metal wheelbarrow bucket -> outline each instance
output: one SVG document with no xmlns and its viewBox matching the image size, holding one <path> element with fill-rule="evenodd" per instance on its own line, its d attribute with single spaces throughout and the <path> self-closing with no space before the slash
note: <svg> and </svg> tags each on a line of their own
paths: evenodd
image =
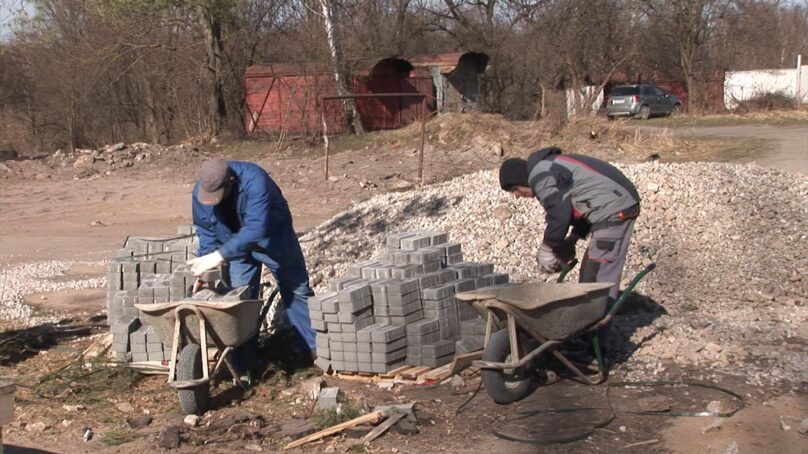
<svg viewBox="0 0 808 454">
<path fill-rule="evenodd" d="M 136 308 L 141 311 L 144 323 L 153 326 L 165 345 L 171 344 L 171 358 L 169 366 L 168 385 L 178 390 L 178 395 L 182 409 L 188 414 L 198 414 L 204 411 L 209 399 L 209 384 L 224 362 L 239 385 L 238 375 L 230 359 L 230 354 L 233 349 L 245 343 L 257 333 L 258 327 L 257 321 L 261 312 L 263 300 L 248 300 L 228 302 L 212 301 L 182 300 L 174 302 L 151 304 L 135 304 Z M 208 346 L 211 342 L 216 348 L 215 365 L 211 370 L 208 359 Z"/>
<path fill-rule="evenodd" d="M 610 283 L 533 283 L 503 287 L 490 287 L 456 294 L 457 299 L 468 302 L 486 319 L 485 345 L 482 359 L 472 363 L 482 370 L 482 380 L 487 392 L 496 403 L 505 404 L 520 400 L 532 391 L 533 361 L 543 353 L 549 352 L 585 383 L 595 385 L 605 380 L 606 373 L 597 334 L 592 336 L 592 344 L 597 362 L 596 378 L 592 378 L 580 370 L 590 367 L 577 365 L 566 358 L 557 348 L 562 342 L 589 333 L 594 333 L 601 327 L 607 324 L 636 285 L 646 274 L 656 267 L 653 263 L 635 277 L 612 307 L 608 310 Z"/>
</svg>

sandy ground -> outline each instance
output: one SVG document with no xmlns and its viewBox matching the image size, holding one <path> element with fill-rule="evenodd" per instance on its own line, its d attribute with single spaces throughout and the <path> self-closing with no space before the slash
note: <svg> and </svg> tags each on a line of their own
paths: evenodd
<svg viewBox="0 0 808 454">
<path fill-rule="evenodd" d="M 4 182 L 4 196 L 0 200 L 0 270 L 22 264 L 52 260 L 98 262 L 97 266 L 82 264 L 69 272 L 75 275 L 103 275 L 102 261 L 114 255 L 127 235 L 148 236 L 172 236 L 178 224 L 190 223 L 190 195 L 196 161 L 181 168 L 158 172 L 116 173 L 96 179 L 16 179 Z M 542 452 L 709 452 L 724 453 L 735 443 L 739 452 L 808 453 L 807 437 L 796 432 L 800 421 L 808 416 L 808 399 L 803 395 L 790 394 L 782 390 L 738 389 L 750 400 L 746 408 L 714 429 L 701 433 L 712 421 L 707 418 L 661 418 L 626 414 L 581 442 L 542 448 Z M 347 152 L 333 156 L 334 179 L 322 182 L 322 161 L 316 156 L 305 158 L 283 155 L 256 157 L 275 176 L 290 202 L 298 231 L 306 230 L 322 222 L 354 202 L 393 188 L 393 181 L 406 180 L 414 174 L 416 158 L 411 149 L 397 149 L 386 154 L 365 151 Z M 374 452 L 458 452 L 538 452 L 534 446 L 509 442 L 494 437 L 488 430 L 515 410 L 494 405 L 482 391 L 471 410 L 455 419 L 452 413 L 468 395 L 445 387 L 431 389 L 411 388 L 394 397 L 416 399 L 435 416 L 436 424 L 424 427 L 420 436 L 391 435 L 380 438 Z M 808 126 L 779 126 L 759 125 L 700 128 L 670 128 L 675 135 L 754 137 L 776 140 L 780 147 L 772 154 L 755 159 L 760 164 L 808 174 Z M 55 452 L 143 452 L 155 449 L 153 434 L 119 447 L 107 447 L 99 442 L 83 443 L 73 429 L 34 434 L 20 429 L 4 433 L 5 442 Z M 27 301 L 45 311 L 94 313 L 103 310 L 105 303 L 103 289 L 29 295 Z M 569 383 L 540 390 L 532 399 L 549 406 L 585 406 L 604 396 L 604 390 Z M 430 156 L 432 166 L 427 180 L 439 180 L 458 173 L 494 167 L 500 158 L 494 154 L 459 158 Z M 522 436 L 553 436 L 555 419 L 542 415 L 531 418 Z M 330 383 L 350 389 L 363 398 L 390 399 L 389 393 L 329 378 Z M 270 415 L 274 405 L 290 405 L 285 400 L 266 402 L 254 397 L 255 410 Z M 244 440 L 236 440 L 209 448 L 211 452 L 244 450 Z M 146 379 L 149 396 L 163 388 L 161 378 Z M 152 407 L 158 409 L 174 408 L 173 396 L 167 395 Z M 574 428 L 598 420 L 590 415 L 570 421 Z M 175 422 L 177 416 L 168 414 L 154 422 L 165 425 Z M 309 450 L 322 452 L 328 444 L 317 444 Z M 13 368 L 2 367 L 2 376 L 16 373 Z M 185 447 L 180 452 L 196 452 L 196 447 Z M 714 398 L 705 394 L 699 402 Z M 18 412 L 29 412 L 31 408 L 18 408 Z M 64 415 L 51 418 L 57 424 Z M 284 422 L 268 416 L 274 424 Z M 622 404 L 632 403 L 629 395 Z"/>
</svg>

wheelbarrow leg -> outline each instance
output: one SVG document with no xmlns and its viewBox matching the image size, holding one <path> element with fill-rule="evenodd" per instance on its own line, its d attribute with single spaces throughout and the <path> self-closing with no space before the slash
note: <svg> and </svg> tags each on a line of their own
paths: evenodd
<svg viewBox="0 0 808 454">
<path fill-rule="evenodd" d="M 517 341 L 518 335 L 516 323 L 515 318 L 512 314 L 508 313 L 507 317 L 509 337 L 510 342 L 511 354 L 511 362 L 515 364 L 519 362 L 519 356 L 518 345 Z"/>
<path fill-rule="evenodd" d="M 197 315 L 199 321 L 200 341 L 202 361 L 203 378 L 208 381 L 210 377 L 209 372 L 208 349 L 207 348 L 207 337 L 206 322 L 204 317 L 201 312 L 196 308 L 194 308 Z"/>
<path fill-rule="evenodd" d="M 234 379 L 237 385 L 244 391 L 248 390 L 248 388 L 242 381 L 239 374 L 231 360 L 230 355 L 226 355 L 228 356 L 223 356 L 223 359 L 227 367 Z"/>
<path fill-rule="evenodd" d="M 169 368 L 169 373 L 167 382 L 170 383 L 175 380 L 176 376 L 176 365 L 179 352 L 180 330 L 180 320 L 177 316 L 175 319 L 174 335 L 173 336 L 171 358 Z"/>
</svg>

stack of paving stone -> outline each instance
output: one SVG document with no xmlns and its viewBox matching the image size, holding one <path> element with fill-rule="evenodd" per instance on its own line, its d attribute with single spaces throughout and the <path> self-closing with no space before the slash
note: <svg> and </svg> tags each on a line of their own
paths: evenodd
<svg viewBox="0 0 808 454">
<path fill-rule="evenodd" d="M 449 242 L 446 233 L 422 230 L 392 234 L 386 238 L 386 248 L 379 258 L 358 262 L 349 266 L 345 275 L 330 280 L 328 292 L 309 298 L 309 306 L 312 325 L 317 332 L 317 365 L 324 370 L 383 373 L 405 364 L 438 367 L 450 362 L 455 352 L 455 343 L 463 341 L 460 324 L 469 320 L 483 321 L 468 304 L 457 300 L 454 293 L 508 283 L 508 274 L 494 273 L 493 264 L 464 262 L 461 243 Z"/>
<path fill-rule="evenodd" d="M 107 320 L 113 334 L 113 354 L 118 361 L 161 361 L 167 358 L 169 346 L 163 346 L 153 327 L 141 325 L 135 304 L 148 304 L 182 300 L 190 296 L 190 288 L 193 283 L 193 278 L 185 264 L 188 259 L 193 258 L 198 247 L 192 225 L 178 226 L 177 237 L 171 238 L 147 238 L 129 237 L 115 259 L 108 264 Z"/>
</svg>

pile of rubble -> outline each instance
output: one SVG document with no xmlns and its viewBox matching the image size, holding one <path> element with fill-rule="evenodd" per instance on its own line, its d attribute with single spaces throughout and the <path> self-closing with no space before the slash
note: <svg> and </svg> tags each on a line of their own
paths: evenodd
<svg viewBox="0 0 808 454">
<path fill-rule="evenodd" d="M 808 318 L 808 278 L 804 258 L 808 256 L 808 178 L 753 166 L 711 163 L 664 164 L 656 162 L 620 166 L 635 184 L 644 200 L 630 248 L 623 281 L 627 281 L 649 263 L 656 262 L 658 266 L 636 289 L 644 298 L 634 298 L 624 314 L 616 319 L 610 354 L 628 378 L 654 378 L 665 374 L 669 361 L 710 371 L 738 374 L 751 383 L 795 383 L 808 379 L 808 355 L 803 346 Z M 351 207 L 301 238 L 313 279 L 322 291 L 331 277 L 344 274 L 352 263 L 370 254 L 381 255 L 385 236 L 393 231 L 427 229 L 443 231 L 464 245 L 465 260 L 493 263 L 498 269 L 509 273 L 513 281 L 546 280 L 554 278 L 538 274 L 534 257 L 544 230 L 543 210 L 535 200 L 517 199 L 499 189 L 495 171 L 483 171 L 409 193 L 383 194 Z M 586 243 L 579 243 L 579 258 Z"/>
</svg>

